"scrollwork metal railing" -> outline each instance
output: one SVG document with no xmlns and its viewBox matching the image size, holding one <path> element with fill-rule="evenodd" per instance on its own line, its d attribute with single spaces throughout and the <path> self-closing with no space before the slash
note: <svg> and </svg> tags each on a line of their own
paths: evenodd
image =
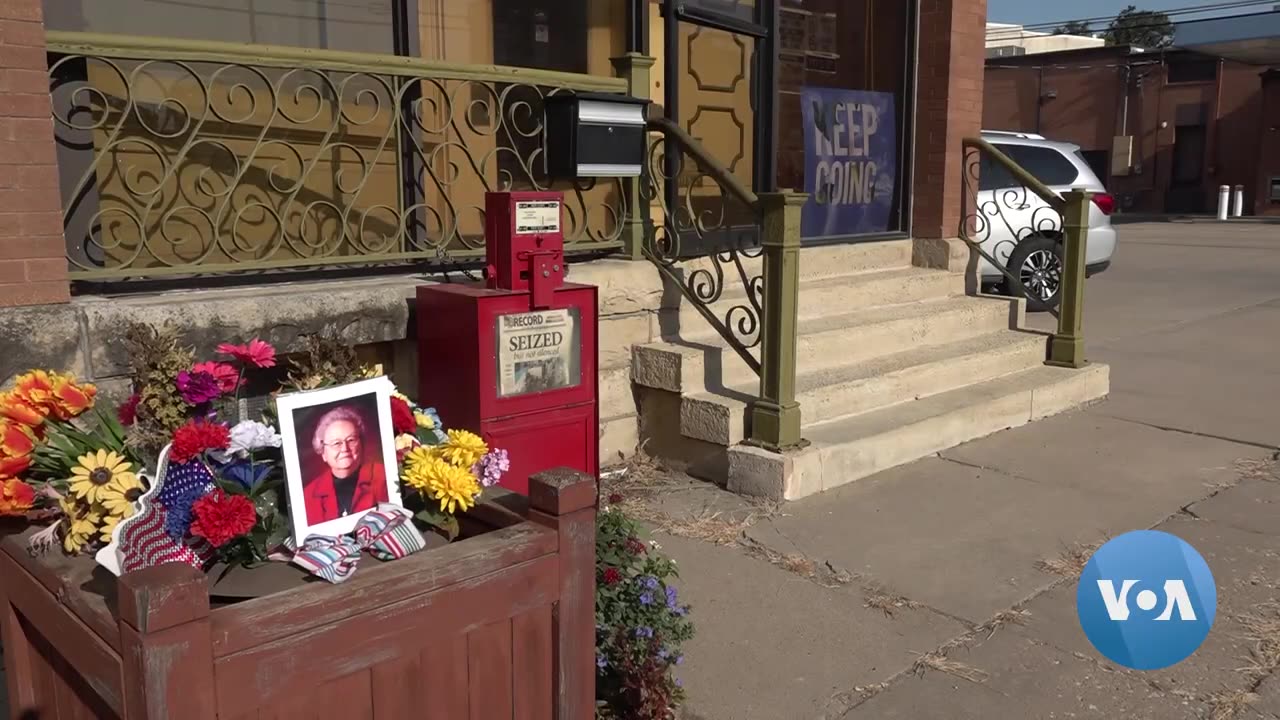
<svg viewBox="0 0 1280 720">
<path fill-rule="evenodd" d="M 980 277 L 998 273 L 1009 292 L 1024 296 L 1036 306 L 1058 317 L 1057 300 L 1063 277 L 1060 247 L 1063 236 L 1065 203 L 1061 197 L 984 139 L 969 139 L 964 142 L 964 201 L 969 211 L 962 217 L 960 236 L 983 261 L 979 268 Z M 1026 253 L 1031 243 L 1039 238 L 1045 240 L 1032 251 Z"/>
<path fill-rule="evenodd" d="M 752 370 L 761 374 L 761 364 L 755 351 L 761 343 L 764 294 L 761 236 L 762 214 L 760 200 L 681 127 L 666 118 L 650 118 L 648 127 L 652 134 L 640 196 L 650 206 L 652 230 L 647 235 L 643 253 Z"/>
<path fill-rule="evenodd" d="M 1032 309 L 1049 311 L 1058 321 L 1058 329 L 1049 348 L 1049 363 L 1079 368 L 1083 363 L 1082 312 L 1091 193 L 1079 190 L 1058 194 L 986 140 L 972 137 L 964 141 L 963 213 L 959 234 L 979 259 L 976 280 L 999 273 L 1007 292 L 1025 297 Z"/>
<path fill-rule="evenodd" d="M 63 190 L 67 254 L 73 280 L 113 280 L 386 263 L 463 261 L 484 256 L 484 191 L 499 189 L 556 189 L 565 191 L 566 249 L 571 252 L 605 251 L 619 247 L 626 218 L 625 196 L 620 181 L 549 182 L 544 171 L 542 100 L 552 93 L 626 90 L 622 79 L 490 66 L 461 66 L 403 57 L 51 31 L 48 36 L 51 87 Z"/>
</svg>

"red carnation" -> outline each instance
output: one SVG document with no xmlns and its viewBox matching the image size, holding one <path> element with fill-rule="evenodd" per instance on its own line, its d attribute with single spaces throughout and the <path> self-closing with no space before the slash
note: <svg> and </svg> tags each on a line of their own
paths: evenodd
<svg viewBox="0 0 1280 720">
<path fill-rule="evenodd" d="M 137 408 L 140 401 L 140 396 L 136 393 L 128 398 L 117 410 L 118 417 L 122 425 L 129 426 L 133 425 L 136 420 Z"/>
<path fill-rule="evenodd" d="M 612 585 L 616 584 L 622 580 L 622 573 L 616 568 L 610 567 L 605 570 L 603 574 L 603 582 L 607 585 Z"/>
<path fill-rule="evenodd" d="M 186 463 L 207 450 L 228 448 L 230 441 L 229 429 L 225 425 L 199 420 L 192 420 L 175 431 L 169 457 L 171 462 L 179 464 Z"/>
<path fill-rule="evenodd" d="M 414 434 L 417 430 L 417 424 L 412 410 L 406 401 L 397 397 L 391 396 L 391 416 L 394 433 L 397 435 L 408 434 Z"/>
<path fill-rule="evenodd" d="M 205 538 L 213 547 L 220 547 L 237 538 L 246 535 L 256 524 L 256 513 L 253 503 L 245 496 L 228 494 L 221 489 L 216 489 L 197 500 L 192 506 L 193 519 L 190 528 L 191 535 Z"/>
</svg>

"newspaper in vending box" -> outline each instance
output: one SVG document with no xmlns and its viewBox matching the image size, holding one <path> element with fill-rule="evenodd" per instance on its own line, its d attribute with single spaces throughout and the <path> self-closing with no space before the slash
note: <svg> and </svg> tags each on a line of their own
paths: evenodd
<svg viewBox="0 0 1280 720">
<path fill-rule="evenodd" d="M 502 315 L 498 317 L 497 338 L 497 364 L 499 397 L 509 397 L 577 386 L 580 382 L 580 331 L 579 314 L 576 308 L 552 310 Z"/>
</svg>

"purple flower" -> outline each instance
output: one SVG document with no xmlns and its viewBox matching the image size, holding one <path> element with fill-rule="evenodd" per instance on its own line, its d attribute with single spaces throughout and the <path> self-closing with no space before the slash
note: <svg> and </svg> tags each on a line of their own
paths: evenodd
<svg viewBox="0 0 1280 720">
<path fill-rule="evenodd" d="M 643 626 L 636 629 L 635 633 L 637 638 L 653 638 L 653 629 L 647 626 Z"/>
<path fill-rule="evenodd" d="M 659 659 L 663 659 L 663 660 L 667 659 L 670 653 L 666 648 L 660 648 L 658 654 Z"/>
<path fill-rule="evenodd" d="M 666 604 L 669 609 L 675 609 L 677 600 L 677 592 L 675 587 L 668 586 L 665 588 Z"/>
<path fill-rule="evenodd" d="M 659 582 L 657 578 L 653 576 L 644 576 L 639 579 L 643 584 L 646 589 L 651 590 L 657 589 Z"/>
<path fill-rule="evenodd" d="M 653 604 L 653 597 L 652 593 L 648 592 L 643 592 L 639 597 L 639 602 L 643 605 L 647 606 Z"/>
<path fill-rule="evenodd" d="M 504 449 L 494 449 L 480 459 L 472 469 L 472 473 L 478 476 L 483 487 L 491 487 L 498 484 L 503 474 L 510 470 L 510 462 L 508 452 Z"/>
<path fill-rule="evenodd" d="M 688 607 L 678 607 L 673 610 L 674 614 L 681 617 L 686 615 L 688 611 Z"/>
<path fill-rule="evenodd" d="M 682 687 L 682 682 L 680 678 L 676 678 L 675 677 L 674 682 L 677 687 Z"/>
<path fill-rule="evenodd" d="M 677 655 L 674 660 L 674 664 L 677 665 L 681 665 L 683 662 L 683 655 Z"/>
<path fill-rule="evenodd" d="M 596 662 L 597 668 L 604 669 L 608 664 L 607 659 L 602 655 L 598 654 Z"/>
<path fill-rule="evenodd" d="M 180 371 L 177 376 L 175 383 L 177 388 L 185 401 L 193 405 L 202 405 L 220 397 L 222 393 L 214 376 L 206 372 Z"/>
</svg>

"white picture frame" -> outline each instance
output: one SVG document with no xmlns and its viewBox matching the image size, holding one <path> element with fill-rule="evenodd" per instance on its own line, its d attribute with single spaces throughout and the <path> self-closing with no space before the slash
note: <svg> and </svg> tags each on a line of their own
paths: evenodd
<svg viewBox="0 0 1280 720">
<path fill-rule="evenodd" d="M 394 385 L 387 377 L 379 377 L 344 385 L 281 395 L 276 398 L 285 467 L 286 486 L 293 539 L 300 547 L 310 535 L 338 536 L 352 532 L 361 518 L 382 501 L 402 505 L 390 405 Z M 356 487 L 349 507 L 345 515 L 337 496 L 338 471 L 330 463 L 347 464 L 351 463 L 351 438 L 341 438 L 327 445 L 321 442 L 319 424 L 325 422 L 331 427 L 342 421 L 353 426 L 352 414 L 363 419 L 363 433 L 359 440 L 359 455 L 356 459 Z M 337 457 L 327 456 L 326 452 L 341 454 Z M 318 453 L 317 443 L 324 446 Z M 341 407 L 350 412 L 338 412 Z"/>
</svg>

